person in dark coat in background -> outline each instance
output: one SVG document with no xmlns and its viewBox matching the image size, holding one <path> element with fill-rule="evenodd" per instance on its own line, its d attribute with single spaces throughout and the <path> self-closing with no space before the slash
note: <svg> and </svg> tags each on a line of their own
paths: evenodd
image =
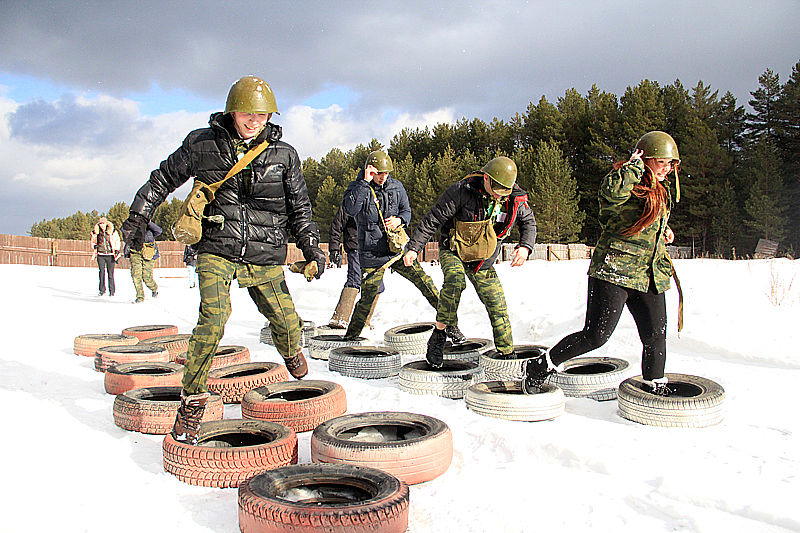
<svg viewBox="0 0 800 533">
<path fill-rule="evenodd" d="M 124 252 L 125 257 L 129 257 L 131 266 L 131 277 L 136 293 L 135 303 L 140 303 L 144 301 L 145 296 L 142 284 L 143 282 L 151 292 L 153 298 L 158 297 L 158 286 L 154 279 L 154 268 L 155 260 L 159 258 L 160 254 L 156 243 L 156 239 L 164 231 L 152 221 L 148 221 L 145 227 L 144 240 L 141 246 L 138 250 L 131 246 L 130 242 L 126 241 Z"/>
<path fill-rule="evenodd" d="M 197 251 L 190 245 L 186 245 L 184 250 L 183 261 L 187 268 L 189 283 L 189 287 L 193 288 L 197 286 L 198 280 L 196 269 Z"/>
</svg>

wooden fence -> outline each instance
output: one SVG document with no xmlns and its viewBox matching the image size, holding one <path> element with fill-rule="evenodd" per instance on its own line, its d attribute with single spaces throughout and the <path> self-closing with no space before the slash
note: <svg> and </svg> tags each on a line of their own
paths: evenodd
<svg viewBox="0 0 800 533">
<path fill-rule="evenodd" d="M 89 240 L 70 240 L 8 235 L 0 235 L 0 264 L 17 264 L 50 266 L 83 267 L 96 266 L 96 262 L 92 260 Z M 553 261 L 590 258 L 593 248 L 582 244 L 536 244 L 530 258 Z M 158 246 L 161 255 L 154 266 L 158 268 L 184 268 L 183 257 L 184 245 L 174 241 L 159 241 Z M 420 261 L 438 261 L 438 243 L 431 242 L 426 244 Z M 286 264 L 303 259 L 301 251 L 293 244 L 289 244 Z M 500 261 L 509 261 L 516 244 L 503 244 Z M 125 269 L 129 268 L 129 260 L 121 257 L 116 267 Z M 320 247 L 327 253 L 328 249 L 327 243 L 321 243 Z M 683 253 L 676 254 L 672 252 L 674 258 L 685 257 Z"/>
</svg>

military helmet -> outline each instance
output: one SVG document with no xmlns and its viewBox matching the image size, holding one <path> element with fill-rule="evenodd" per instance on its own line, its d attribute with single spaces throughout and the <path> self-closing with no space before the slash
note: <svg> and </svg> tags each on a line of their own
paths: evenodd
<svg viewBox="0 0 800 533">
<path fill-rule="evenodd" d="M 680 162 L 680 158 L 677 145 L 674 139 L 667 133 L 660 131 L 652 131 L 643 135 L 638 141 L 635 147 L 636 150 L 641 150 L 644 152 L 642 156 L 644 158 L 671 159 Z"/>
<path fill-rule="evenodd" d="M 375 167 L 378 172 L 391 172 L 394 170 L 392 161 L 388 153 L 383 150 L 377 150 L 370 153 L 366 161 L 365 166 L 371 165 Z"/>
<path fill-rule="evenodd" d="M 492 188 L 499 193 L 503 192 L 503 188 L 509 192 L 514 186 L 517 176 L 517 166 L 513 160 L 504 156 L 499 156 L 491 160 L 482 167 L 481 171 L 488 175 L 494 183 Z"/>
<path fill-rule="evenodd" d="M 225 113 L 237 112 L 258 114 L 265 113 L 278 113 L 278 110 L 274 94 L 270 86 L 261 79 L 255 76 L 250 75 L 241 78 L 232 85 L 229 91 L 225 109 Z"/>
</svg>

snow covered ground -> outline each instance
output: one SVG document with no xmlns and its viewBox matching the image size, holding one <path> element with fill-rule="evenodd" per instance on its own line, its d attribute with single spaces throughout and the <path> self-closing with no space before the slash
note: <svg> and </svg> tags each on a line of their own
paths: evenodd
<svg viewBox="0 0 800 533">
<path fill-rule="evenodd" d="M 411 487 L 410 532 L 634 531 L 749 532 L 800 531 L 800 417 L 797 412 L 800 371 L 800 261 L 676 260 L 686 298 L 684 331 L 677 337 L 677 292 L 668 292 L 669 329 L 667 371 L 700 375 L 719 382 L 726 390 L 726 415 L 721 425 L 702 429 L 668 429 L 639 425 L 619 417 L 616 403 L 568 398 L 564 415 L 552 421 L 535 423 L 504 421 L 475 415 L 461 401 L 406 394 L 391 380 L 364 381 L 329 372 L 324 361 L 310 360 L 310 378 L 336 381 L 346 389 L 349 413 L 377 410 L 412 411 L 444 420 L 453 430 L 455 451 L 452 466 L 441 478 Z M 180 269 L 157 269 L 160 298 L 136 305 L 128 271 L 117 271 L 117 296 L 96 297 L 97 269 L 0 265 L 4 348 L 0 353 L 0 470 L 4 478 L 0 532 L 45 531 L 78 532 L 238 532 L 237 490 L 193 487 L 162 471 L 161 437 L 123 431 L 112 422 L 113 397 L 104 392 L 103 375 L 94 370 L 93 360 L 72 354 L 74 337 L 86 333 L 118 333 L 126 326 L 175 323 L 182 333 L 192 332 L 199 298 Z M 517 269 L 503 263 L 497 268 L 505 288 L 516 342 L 552 345 L 564 335 L 583 327 L 587 261 L 530 261 Z M 385 330 L 400 324 L 432 320 L 435 313 L 405 279 L 390 273 L 374 319 L 375 329 L 364 334 L 380 345 Z M 329 269 L 321 279 L 308 284 L 300 275 L 286 273 L 300 316 L 324 325 L 330 317 L 345 278 L 345 269 Z M 243 289 L 232 289 L 233 311 L 222 343 L 248 346 L 255 361 L 281 361 L 275 349 L 258 341 L 264 321 Z M 641 347 L 631 315 L 625 313 L 611 341 L 595 354 L 625 358 L 639 368 Z M 460 310 L 460 326 L 468 336 L 492 338 L 488 319 L 472 288 L 467 287 Z M 300 463 L 310 462 L 309 432 L 300 434 Z M 225 418 L 240 418 L 240 406 L 225 406 Z M 440 268 L 426 264 L 424 268 L 441 284 Z"/>
</svg>

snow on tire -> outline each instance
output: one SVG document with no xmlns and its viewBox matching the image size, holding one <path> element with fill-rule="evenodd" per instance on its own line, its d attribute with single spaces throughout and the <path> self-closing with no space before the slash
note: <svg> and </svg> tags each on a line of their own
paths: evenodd
<svg viewBox="0 0 800 533">
<path fill-rule="evenodd" d="M 340 463 L 377 468 L 395 476 L 409 485 L 429 481 L 443 474 L 451 464 L 453 455 L 452 430 L 442 421 L 426 415 L 401 412 L 369 412 L 338 417 L 323 423 L 313 431 L 311 441 L 311 458 L 314 463 Z"/>
<path fill-rule="evenodd" d="M 239 526 L 242 533 L 282 532 L 371 533 L 402 533 L 408 529 L 409 499 L 409 486 L 388 473 L 372 468 L 347 465 L 305 464 L 278 468 L 255 476 L 240 484 L 238 491 Z"/>
<path fill-rule="evenodd" d="M 113 413 L 115 424 L 125 430 L 151 434 L 164 434 L 170 432 L 173 426 L 180 403 L 181 387 L 146 387 L 148 388 L 133 389 L 118 395 L 115 399 L 113 407 Z M 203 417 L 203 421 L 220 420 L 223 416 L 223 401 L 218 395 L 212 395 L 206 405 Z"/>
<path fill-rule="evenodd" d="M 386 378 L 397 375 L 401 366 L 401 356 L 398 351 L 385 347 L 363 346 L 345 346 L 332 349 L 329 355 L 329 370 L 337 372 L 345 376 L 357 378 L 372 379 Z"/>
<path fill-rule="evenodd" d="M 344 340 L 344 333 L 340 334 L 320 335 L 312 337 L 309 341 L 309 356 L 314 359 L 327 360 L 332 349 L 347 346 L 361 346 L 368 340 L 364 337 L 358 337 L 353 340 Z"/>
<path fill-rule="evenodd" d="M 248 348 L 244 346 L 230 345 L 218 347 L 212 359 L 210 369 L 214 370 L 234 365 L 242 364 L 250 362 L 250 353 Z M 185 365 L 187 361 L 187 354 L 185 353 L 176 357 L 176 362 Z"/>
<path fill-rule="evenodd" d="M 479 363 L 480 356 L 493 348 L 493 343 L 490 339 L 474 338 L 468 338 L 464 343 L 454 344 L 447 342 L 443 351 L 443 356 L 444 360 L 458 360 Z"/>
<path fill-rule="evenodd" d="M 587 397 L 599 401 L 603 401 L 616 399 L 618 385 L 630 371 L 630 365 L 628 361 L 622 359 L 609 357 L 577 357 L 563 363 L 563 371 L 558 372 L 550 377 L 549 382 L 557 386 L 569 397 Z"/>
<path fill-rule="evenodd" d="M 626 379 L 619 385 L 618 396 L 619 414 L 625 418 L 642 424 L 665 427 L 690 427 L 697 428 L 710 426 L 721 422 L 723 415 L 723 405 L 725 394 L 723 387 L 710 379 L 692 375 L 668 373 L 664 375 L 669 379 L 667 385 L 671 392 L 671 396 L 658 396 L 651 393 L 648 386 L 643 383 L 642 376 L 637 376 Z"/>
<path fill-rule="evenodd" d="M 426 394 L 455 399 L 462 399 L 470 386 L 482 378 L 482 370 L 476 362 L 456 360 L 445 360 L 441 369 L 432 369 L 425 360 L 407 363 L 400 369 L 398 382 L 401 389 L 412 394 Z"/>
<path fill-rule="evenodd" d="M 133 389 L 152 387 L 180 387 L 185 370 L 184 366 L 173 362 L 158 363 L 152 362 L 143 362 L 141 363 L 125 363 L 114 365 L 108 368 L 105 374 L 104 383 L 105 391 L 109 394 L 117 395 Z"/>
<path fill-rule="evenodd" d="M 477 414 L 508 420 L 523 421 L 539 421 L 553 419 L 563 414 L 565 406 L 565 397 L 562 390 L 551 384 L 544 384 L 540 392 L 528 395 L 523 393 L 520 381 L 488 381 L 472 385 L 467 391 L 465 397 L 465 402 L 468 408 Z"/>
<path fill-rule="evenodd" d="M 170 360 L 177 363 L 179 358 L 185 359 L 189 341 L 191 334 L 171 334 L 173 335 L 168 335 L 153 337 L 140 341 L 143 344 L 151 344 L 164 347 L 170 352 Z"/>
<path fill-rule="evenodd" d="M 388 347 L 393 348 L 403 355 L 416 355 L 425 354 L 427 350 L 427 343 L 435 326 L 434 322 L 421 322 L 403 325 L 391 328 L 384 333 L 384 344 Z"/>
<path fill-rule="evenodd" d="M 178 334 L 178 327 L 174 325 L 144 325 L 140 326 L 134 326 L 123 329 L 121 333 L 124 335 L 136 336 L 140 341 L 154 337 Z"/>
<path fill-rule="evenodd" d="M 240 403 L 244 395 L 251 390 L 264 385 L 290 380 L 289 374 L 285 366 L 272 362 L 254 362 L 252 363 L 243 363 L 215 369 L 210 371 L 208 376 L 207 385 L 210 392 L 220 395 L 225 403 Z"/>
<path fill-rule="evenodd" d="M 88 357 L 95 357 L 97 350 L 102 347 L 111 346 L 134 345 L 139 343 L 139 340 L 134 336 L 115 334 L 86 334 L 77 336 L 74 340 L 73 350 L 76 355 Z"/>
<path fill-rule="evenodd" d="M 170 362 L 170 356 L 168 350 L 160 346 L 136 344 L 135 345 L 113 346 L 107 346 L 99 348 L 96 352 L 94 364 L 97 371 L 104 372 L 110 367 L 117 364 L 137 362 Z"/>
<path fill-rule="evenodd" d="M 241 404 L 243 418 L 265 420 L 283 424 L 298 433 L 313 430 L 322 423 L 344 414 L 348 408 L 344 389 L 337 383 L 319 380 L 305 380 L 275 383 L 255 388 L 244 395 Z"/>
<path fill-rule="evenodd" d="M 227 419 L 201 423 L 197 446 L 176 441 L 168 433 L 163 442 L 163 462 L 164 470 L 174 475 L 181 481 L 195 485 L 220 488 L 237 487 L 246 480 L 262 472 L 297 463 L 298 457 L 298 444 L 295 432 L 285 426 L 271 422 L 256 420 Z"/>
<path fill-rule="evenodd" d="M 488 381 L 512 381 L 521 380 L 525 375 L 525 369 L 526 361 L 543 354 L 547 351 L 548 347 L 537 345 L 514 345 L 513 359 L 497 359 L 499 353 L 495 350 L 491 350 L 486 352 L 480 356 L 480 365 L 484 371 L 484 379 Z"/>
</svg>

